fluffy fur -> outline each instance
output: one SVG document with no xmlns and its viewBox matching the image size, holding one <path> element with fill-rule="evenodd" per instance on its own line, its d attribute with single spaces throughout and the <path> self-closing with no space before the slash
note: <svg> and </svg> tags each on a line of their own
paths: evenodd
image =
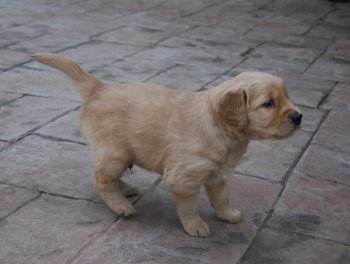
<svg viewBox="0 0 350 264">
<path fill-rule="evenodd" d="M 95 179 L 99 192 L 110 208 L 119 214 L 132 215 L 136 211 L 124 195 L 133 194 L 136 190 L 121 180 L 122 173 L 131 165 L 135 164 L 148 170 L 159 173 L 168 182 L 175 197 L 178 215 L 184 228 L 189 235 L 205 237 L 210 234 L 209 228 L 199 215 L 199 190 L 203 183 L 218 218 L 235 224 L 242 220 L 242 214 L 229 206 L 229 191 L 227 185 L 227 176 L 232 174 L 233 169 L 245 152 L 251 139 L 278 139 L 290 136 L 299 125 L 291 120 L 292 114 L 300 111 L 289 101 L 287 91 L 282 80 L 269 74 L 257 72 L 246 72 L 207 91 L 197 92 L 174 90 L 159 86 L 146 84 L 104 84 L 85 72 L 72 60 L 53 54 L 34 54 L 33 59 L 62 71 L 71 78 L 83 99 L 80 125 L 82 134 L 93 151 L 96 162 L 95 169 Z M 269 100 L 273 100 L 272 106 L 264 103 Z"/>
</svg>

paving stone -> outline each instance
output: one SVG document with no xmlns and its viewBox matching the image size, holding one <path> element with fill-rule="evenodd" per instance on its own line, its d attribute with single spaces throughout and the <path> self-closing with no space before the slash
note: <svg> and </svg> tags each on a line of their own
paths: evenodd
<svg viewBox="0 0 350 264">
<path fill-rule="evenodd" d="M 321 24 L 314 27 L 306 34 L 308 36 L 322 38 L 328 39 L 332 39 L 334 40 L 338 38 L 350 38 L 350 34 L 349 30 L 345 27 L 346 28 L 338 27 L 332 27 L 324 25 Z"/>
<path fill-rule="evenodd" d="M 46 34 L 44 35 L 33 39 L 27 40 L 21 41 L 21 42 L 10 46 L 9 49 L 25 52 L 30 54 L 34 53 L 43 52 L 54 52 L 59 51 L 68 47 L 74 46 L 87 41 L 89 39 L 74 35 L 69 36 L 62 34 Z"/>
<path fill-rule="evenodd" d="M 315 137 L 312 145 L 305 153 L 296 170 L 306 175 L 338 182 L 345 184 L 350 186 L 350 153 L 349 149 L 350 145 L 349 135 L 350 131 L 349 116 L 349 112 L 331 112 L 328 116 L 326 121 L 322 125 Z"/>
<path fill-rule="evenodd" d="M 196 27 L 181 34 L 180 33 L 180 37 L 187 39 L 193 40 L 200 43 L 217 48 L 229 49 L 232 44 L 233 46 L 240 45 L 248 47 L 246 48 L 253 47 L 258 43 L 262 41 L 248 41 L 245 37 L 241 36 L 246 30 L 237 25 L 237 28 L 223 28 L 219 26 L 215 27 L 206 27 L 202 26 Z"/>
<path fill-rule="evenodd" d="M 350 61 L 350 39 L 339 39 L 326 51 L 328 52 L 324 55 L 330 58 Z"/>
<path fill-rule="evenodd" d="M 11 101 L 21 97 L 22 95 L 23 97 L 23 95 L 16 93 L 7 92 L 3 91 L 0 91 L 0 106 L 6 104 Z"/>
<path fill-rule="evenodd" d="M 286 140 L 272 141 L 254 141 L 250 142 L 247 153 L 242 158 L 235 170 L 240 173 L 257 176 L 276 181 L 281 181 L 290 167 L 299 155 L 301 155 L 303 149 L 311 136 L 309 133 L 298 131 L 294 136 Z"/>
<path fill-rule="evenodd" d="M 342 81 L 349 82 L 350 80 L 350 69 L 349 64 L 344 61 L 327 59 L 323 57 L 319 59 L 306 71 L 306 75 L 309 75 L 328 80 Z"/>
<path fill-rule="evenodd" d="M 0 141 L 0 151 L 1 151 L 9 145 L 9 143 L 2 141 Z"/>
<path fill-rule="evenodd" d="M 6 72 L 0 73 L 0 91 L 11 92 L 41 96 L 52 97 L 56 98 L 63 99 L 73 100 L 79 102 L 81 101 L 80 97 L 78 93 L 73 87 L 73 85 L 71 81 L 61 73 L 48 67 L 42 67 L 45 69 L 42 71 L 18 67 L 14 69 Z M 38 63 L 35 64 L 39 65 Z"/>
<path fill-rule="evenodd" d="M 313 143 L 316 144 L 328 147 L 334 150 L 341 152 L 350 152 L 350 140 L 349 136 L 350 130 L 350 112 L 330 112 L 327 118 L 324 122 L 321 127 L 318 131 L 314 139 Z"/>
<path fill-rule="evenodd" d="M 158 46 L 158 47 L 147 49 L 132 56 L 133 59 L 141 61 L 145 60 L 150 61 L 161 61 L 165 63 L 170 67 L 176 64 L 197 66 L 203 68 L 212 69 L 220 69 L 227 70 L 240 62 L 242 58 L 228 52 L 223 52 L 218 50 L 215 52 L 209 52 L 204 50 L 182 49 L 163 47 Z"/>
<path fill-rule="evenodd" d="M 293 264 L 306 263 L 336 263 L 343 264 L 347 263 L 350 256 L 350 248 L 347 246 L 335 243 L 331 241 L 323 240 L 286 232 L 276 230 L 269 228 L 263 228 L 256 239 L 243 258 L 240 263 L 244 264 L 267 263 Z"/>
<path fill-rule="evenodd" d="M 123 60 L 107 66 L 101 68 L 94 73 L 94 75 L 101 80 L 108 82 L 112 82 L 135 83 L 139 83 L 151 78 L 161 72 L 176 65 L 175 63 L 169 63 L 168 61 L 156 60 L 140 60 L 130 57 Z"/>
<path fill-rule="evenodd" d="M 350 84 L 340 83 L 336 85 L 336 86 L 329 95 L 321 106 L 321 108 L 326 109 L 337 111 L 349 111 L 350 109 Z"/>
<path fill-rule="evenodd" d="M 180 37 L 175 37 L 166 40 L 160 43 L 161 46 L 169 47 L 182 48 L 186 48 L 186 49 L 190 48 L 195 50 L 196 49 L 205 50 L 210 52 L 219 49 L 222 51 L 230 52 L 232 54 L 239 56 L 245 52 L 249 49 L 249 45 L 238 44 L 217 40 L 219 41 L 214 41 L 198 40 L 188 39 Z M 255 44 L 249 44 L 252 48 Z"/>
<path fill-rule="evenodd" d="M 283 16 L 276 16 L 262 20 L 254 25 L 254 31 L 269 32 L 277 32 L 285 34 L 301 35 L 306 32 L 311 27 L 310 23 L 301 19 Z"/>
<path fill-rule="evenodd" d="M 211 227 L 211 237 L 207 239 L 191 237 L 185 234 L 176 215 L 173 198 L 164 182 L 152 192 L 147 194 L 136 204 L 137 216 L 130 218 L 126 218 L 114 225 L 104 234 L 82 252 L 72 263 L 130 263 L 134 262 L 163 263 L 235 263 L 242 255 L 253 238 L 257 229 L 261 224 L 267 213 L 280 188 L 278 184 L 251 177 L 234 175 L 230 180 L 230 187 L 232 191 L 232 203 L 235 207 L 240 208 L 245 216 L 245 220 L 241 224 L 234 225 L 218 221 L 213 214 L 206 197 L 202 196 L 201 207 L 202 215 Z M 255 198 L 250 193 L 256 193 Z"/>
<path fill-rule="evenodd" d="M 85 143 L 85 141 L 80 134 L 79 122 L 80 118 L 80 110 L 76 110 L 69 113 L 65 115 L 46 125 L 35 132 L 37 134 L 43 135 L 56 138 L 73 141 L 83 143 Z"/>
<path fill-rule="evenodd" d="M 346 8 L 338 6 L 336 10 L 327 15 L 327 16 L 324 20 L 324 24 L 330 26 L 341 27 L 346 29 L 348 26 L 350 22 L 349 13 L 349 7 Z"/>
<path fill-rule="evenodd" d="M 247 39 L 253 41 L 263 41 L 275 43 L 285 45 L 296 46 L 306 48 L 327 49 L 333 42 L 332 40 L 328 39 L 311 37 L 291 35 L 292 34 L 285 34 L 278 32 L 266 32 L 256 31 L 253 29 L 244 35 L 244 39 Z"/>
<path fill-rule="evenodd" d="M 108 32 L 97 37 L 98 40 L 115 42 L 129 44 L 144 46 L 149 46 L 156 43 L 161 41 L 173 35 L 175 35 L 189 28 L 189 25 L 182 25 L 169 23 L 165 24 L 163 28 L 160 28 L 156 26 L 126 26 L 116 30 Z"/>
<path fill-rule="evenodd" d="M 75 143 L 54 141 L 35 136 L 29 136 L 1 152 L 0 159 L 3 161 L 0 166 L 2 172 L 0 176 L 0 181 L 7 183 L 39 190 L 52 193 L 78 198 L 82 198 L 97 201 L 102 201 L 98 193 L 93 180 L 93 160 L 92 155 L 88 147 Z M 126 180 L 139 187 L 142 192 L 146 191 L 157 179 L 157 175 L 148 172 L 135 167 L 132 170 L 132 175 L 128 170 L 125 174 Z"/>
<path fill-rule="evenodd" d="M 22 26 L 17 26 L 9 28 L 2 29 L 0 30 L 0 34 L 1 38 L 14 41 L 20 41 L 37 37 L 47 33 L 47 27 L 42 25 L 34 25 L 30 23 L 31 24 L 20 25 Z"/>
<path fill-rule="evenodd" d="M 17 65 L 25 62 L 30 60 L 30 58 L 26 53 L 19 51 L 15 51 L 8 49 L 0 49 L 0 58 L 1 56 L 0 68 L 1 70 L 5 70 Z"/>
<path fill-rule="evenodd" d="M 79 63 L 84 65 L 84 69 L 89 71 L 114 62 L 132 54 L 139 50 L 139 48 L 133 47 L 129 45 L 117 45 L 112 43 L 95 42 L 87 44 L 74 48 L 70 49 L 66 51 L 62 52 L 62 55 L 68 56 L 80 62 Z M 95 52 L 91 53 L 91 51 L 92 50 Z"/>
<path fill-rule="evenodd" d="M 12 186 L 8 185 L 0 184 L 0 221 L 4 219 L 3 218 L 7 216 L 34 198 L 39 196 L 39 193 L 35 191 L 26 189 L 19 188 Z"/>
<path fill-rule="evenodd" d="M 350 244 L 348 219 L 350 215 L 350 187 L 313 178 L 308 177 L 298 173 L 293 175 L 287 184 L 286 188 L 274 209 L 274 213 L 267 225 L 281 229 L 298 233 L 311 235 L 332 240 L 341 243 Z"/>
<path fill-rule="evenodd" d="M 265 69 L 280 69 L 294 72 L 301 73 L 305 70 L 312 61 L 321 54 L 322 50 L 317 49 L 294 47 L 289 47 L 266 43 L 260 46 L 254 50 L 249 59 L 245 61 L 243 65 L 247 65 L 253 67 L 264 70 Z"/>
<path fill-rule="evenodd" d="M 35 200 L 1 222 L 0 243 L 0 263 L 65 263 L 76 255 L 82 246 L 83 247 L 98 234 L 107 228 L 113 221 L 115 217 L 113 213 L 104 205 L 80 200 L 75 200 L 43 195 L 40 199 Z"/>
<path fill-rule="evenodd" d="M 2 122 L 2 125 L 0 129 L 0 139 L 8 141 L 12 141 L 17 139 L 32 130 L 69 110 L 77 107 L 78 103 L 67 101 L 36 97 L 30 96 L 26 96 L 10 103 L 4 106 L 0 109 L 0 114 Z"/>
<path fill-rule="evenodd" d="M 199 66 L 187 65 L 183 66 L 177 66 L 166 71 L 148 80 L 147 82 L 162 85 L 169 88 L 173 88 L 177 89 L 177 88 L 195 91 L 200 89 L 206 84 L 219 76 L 219 75 L 224 73 L 224 70 L 219 68 L 218 70 L 215 66 L 210 68 L 203 68 Z"/>
</svg>

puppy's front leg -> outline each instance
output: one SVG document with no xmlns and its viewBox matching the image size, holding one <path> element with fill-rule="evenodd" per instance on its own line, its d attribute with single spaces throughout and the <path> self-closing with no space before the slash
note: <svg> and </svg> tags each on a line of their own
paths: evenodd
<svg viewBox="0 0 350 264">
<path fill-rule="evenodd" d="M 215 211 L 217 217 L 221 220 L 226 221 L 232 223 L 239 223 L 243 218 L 241 213 L 239 210 L 231 208 L 229 204 L 229 192 L 227 182 L 228 181 L 224 180 L 213 184 L 205 184 L 205 188 L 211 204 Z"/>
<path fill-rule="evenodd" d="M 182 224 L 184 228 L 187 233 L 193 236 L 206 237 L 210 235 L 210 231 L 209 227 L 205 221 L 199 216 L 199 187 L 194 190 L 188 191 L 190 190 L 182 190 L 181 187 L 172 185 L 172 190 L 175 196 L 177 211 L 179 217 Z"/>
</svg>

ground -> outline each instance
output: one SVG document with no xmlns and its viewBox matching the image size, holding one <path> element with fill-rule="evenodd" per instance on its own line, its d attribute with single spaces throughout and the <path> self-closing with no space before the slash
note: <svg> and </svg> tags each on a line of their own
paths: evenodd
<svg viewBox="0 0 350 264">
<path fill-rule="evenodd" d="M 0 263 L 267 263 L 349 263 L 350 255 L 350 26 L 350 4 L 323 0 L 172 0 L 73 0 L 1 0 L 0 6 Z M 87 70 L 105 82 L 141 82 L 161 84 L 176 89 L 200 90 L 207 89 L 246 70 L 259 70 L 272 73 L 283 78 L 290 90 L 290 96 L 304 113 L 303 127 L 290 139 L 283 141 L 260 141 L 252 142 L 247 153 L 230 178 L 231 204 L 242 211 L 245 217 L 242 223 L 233 225 L 217 221 L 204 193 L 201 202 L 201 214 L 211 227 L 212 235 L 207 239 L 191 237 L 185 234 L 176 215 L 173 198 L 166 184 L 160 180 L 159 176 L 135 167 L 125 177 L 140 187 L 141 195 L 132 198 L 138 214 L 130 218 L 117 217 L 101 200 L 94 185 L 92 175 L 93 159 L 79 132 L 78 119 L 81 101 L 68 79 L 62 74 L 32 61 L 29 55 L 34 52 L 53 52 L 74 58 Z"/>
</svg>

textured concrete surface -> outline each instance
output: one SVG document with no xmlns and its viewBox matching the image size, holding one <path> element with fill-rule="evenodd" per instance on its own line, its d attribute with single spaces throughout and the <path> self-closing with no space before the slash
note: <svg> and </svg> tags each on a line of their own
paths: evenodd
<svg viewBox="0 0 350 264">
<path fill-rule="evenodd" d="M 347 1 L 303 0 L 132 0 L 78 0 L 74 1 L 4 0 L 0 2 L 0 263 L 263 263 L 348 263 L 350 258 L 350 122 L 349 102 L 350 98 L 350 5 Z M 125 173 L 125 179 L 140 188 L 140 195 L 130 198 L 139 214 L 130 218 L 117 217 L 103 202 L 99 196 L 92 178 L 93 158 L 78 130 L 81 100 L 69 81 L 63 74 L 32 61 L 29 55 L 34 52 L 54 52 L 71 57 L 80 63 L 82 67 L 106 82 L 143 82 L 161 84 L 175 89 L 200 90 L 207 89 L 246 70 L 262 70 L 282 77 L 289 88 L 290 97 L 300 108 L 304 115 L 303 127 L 290 139 L 283 141 L 257 141 L 250 144 L 248 151 L 230 178 L 231 204 L 243 212 L 246 220 L 234 226 L 217 220 L 204 193 L 201 197 L 201 215 L 210 224 L 212 235 L 209 239 L 192 238 L 185 234 L 176 215 L 173 198 L 166 184 L 160 181 L 159 176 L 136 167 Z"/>
</svg>

